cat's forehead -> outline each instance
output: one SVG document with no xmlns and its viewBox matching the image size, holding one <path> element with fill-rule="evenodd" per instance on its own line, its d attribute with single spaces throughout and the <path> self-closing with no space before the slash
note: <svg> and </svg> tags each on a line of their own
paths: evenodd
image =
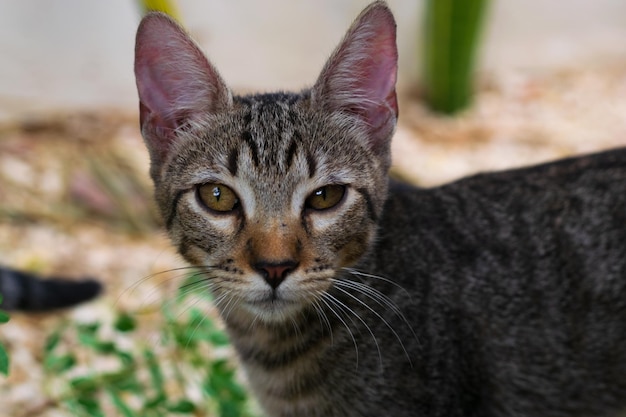
<svg viewBox="0 0 626 417">
<path fill-rule="evenodd" d="M 240 146 L 237 150 L 232 150 L 229 156 L 230 171 L 238 171 L 239 165 L 233 167 L 233 163 L 246 162 L 247 172 L 258 171 L 280 175 L 287 175 L 293 168 L 294 160 L 297 154 L 303 153 L 308 157 L 312 158 L 309 150 L 311 138 L 309 132 L 310 123 L 305 120 L 306 118 L 300 105 L 303 99 L 301 95 L 285 93 L 272 93 L 236 98 L 239 108 L 238 129 L 237 138 L 230 138 L 238 141 Z"/>
<path fill-rule="evenodd" d="M 185 161 L 183 170 L 188 173 L 184 186 L 205 182 L 221 182 L 243 194 L 254 195 L 254 199 L 273 202 L 278 206 L 282 206 L 295 194 L 306 194 L 321 186 L 338 183 L 347 184 L 367 175 L 372 166 L 368 162 L 371 158 L 362 143 L 352 135 L 350 129 L 333 121 L 333 115 L 311 105 L 308 92 L 298 94 L 277 93 L 235 97 L 233 106 L 228 112 L 213 116 L 197 126 L 190 136 L 191 142 L 179 148 L 182 156 L 176 160 Z"/>
<path fill-rule="evenodd" d="M 249 136 L 262 148 L 271 147 L 272 143 L 277 143 L 288 138 L 284 137 L 307 124 L 303 120 L 303 112 L 302 103 L 305 97 L 297 94 L 283 93 L 269 93 L 235 98 L 236 107 L 239 107 L 240 117 L 239 122 L 244 136 Z M 250 138 L 244 137 L 245 141 Z"/>
</svg>

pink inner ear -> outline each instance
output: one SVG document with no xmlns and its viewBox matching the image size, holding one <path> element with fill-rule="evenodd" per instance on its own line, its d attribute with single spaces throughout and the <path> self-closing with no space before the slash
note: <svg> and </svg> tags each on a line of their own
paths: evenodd
<svg viewBox="0 0 626 417">
<path fill-rule="evenodd" d="M 377 35 L 371 47 L 371 51 L 373 58 L 364 63 L 364 76 L 357 81 L 363 83 L 359 86 L 368 96 L 371 101 L 366 101 L 365 109 L 370 126 L 375 128 L 384 125 L 386 121 L 389 117 L 397 118 L 398 108 L 395 87 L 397 75 L 397 52 L 395 40 L 395 24 L 391 33 L 387 30 Z M 393 114 L 389 114 L 390 109 Z"/>
<path fill-rule="evenodd" d="M 152 13 L 144 18 L 137 31 L 135 54 L 135 73 L 140 102 L 140 115 L 143 133 L 149 146 L 160 155 L 167 151 L 173 135 L 172 131 L 190 119 L 214 112 L 229 103 L 230 93 L 217 73 L 197 46 L 177 24 L 164 14 Z"/>
<path fill-rule="evenodd" d="M 396 121 L 398 110 L 395 88 L 397 67 L 396 26 L 390 10 L 382 3 L 374 3 L 359 16 L 325 66 L 313 90 L 314 96 L 333 110 L 339 110 L 357 115 L 362 118 L 368 127 L 374 142 L 384 142 L 388 140 Z"/>
</svg>

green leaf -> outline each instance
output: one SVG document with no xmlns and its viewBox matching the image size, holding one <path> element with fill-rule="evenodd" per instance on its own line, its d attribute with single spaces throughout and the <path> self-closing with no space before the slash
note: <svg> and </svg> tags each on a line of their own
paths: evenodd
<svg viewBox="0 0 626 417">
<path fill-rule="evenodd" d="M 101 326 L 101 323 L 97 322 L 92 323 L 82 324 L 77 325 L 77 329 L 79 333 L 94 335 L 95 335 Z"/>
<path fill-rule="evenodd" d="M 56 331 L 50 335 L 47 339 L 44 348 L 44 352 L 45 354 L 49 354 L 55 349 L 59 342 L 61 338 L 61 336 L 60 331 Z"/>
<path fill-rule="evenodd" d="M 209 335 L 209 341 L 215 346 L 224 346 L 229 344 L 230 342 L 228 337 L 225 332 L 224 332 L 216 330 L 212 331 Z"/>
<path fill-rule="evenodd" d="M 166 403 L 167 399 L 165 393 L 162 392 L 149 399 L 145 402 L 144 409 L 147 410 L 158 410 Z"/>
<path fill-rule="evenodd" d="M 8 355 L 5 349 L 1 344 L 0 347 L 0 373 L 5 374 L 3 375 L 8 376 L 9 372 L 9 367 L 10 363 Z"/>
<path fill-rule="evenodd" d="M 136 365 L 135 364 L 135 359 L 132 354 L 123 351 L 117 350 L 115 353 L 121 361 L 124 367 L 128 367 Z"/>
<path fill-rule="evenodd" d="M 47 371 L 51 373 L 61 373 L 66 371 L 75 366 L 76 362 L 76 357 L 72 354 L 68 354 L 64 355 L 58 356 L 51 355 L 44 359 L 44 365 Z"/>
<path fill-rule="evenodd" d="M 92 333 L 90 332 L 85 332 L 87 333 L 80 332 L 78 335 L 78 341 L 84 346 L 92 348 L 96 348 L 99 342 L 98 338 Z"/>
<path fill-rule="evenodd" d="M 103 412 L 98 402 L 94 397 L 90 396 L 86 396 L 84 397 L 79 397 L 76 401 L 78 406 L 84 410 L 89 417 L 105 417 Z"/>
<path fill-rule="evenodd" d="M 7 323 L 10 319 L 10 318 L 9 314 L 2 310 L 0 310 L 0 324 Z"/>
<path fill-rule="evenodd" d="M 108 354 L 116 352 L 117 349 L 115 343 L 108 341 L 104 341 L 106 342 L 99 342 L 94 345 L 95 350 L 100 353 L 104 354 Z"/>
<path fill-rule="evenodd" d="M 74 390 L 82 392 L 84 396 L 84 394 L 93 394 L 98 390 L 99 386 L 99 381 L 94 377 L 78 377 L 70 380 L 70 385 Z"/>
<path fill-rule="evenodd" d="M 145 359 L 147 363 L 151 378 L 152 383 L 155 388 L 158 392 L 164 392 L 164 382 L 163 375 L 160 368 L 159 364 L 156 359 L 153 351 L 146 349 L 143 354 Z"/>
<path fill-rule="evenodd" d="M 177 402 L 167 405 L 166 408 L 169 412 L 185 414 L 192 414 L 196 411 L 196 407 L 190 400 L 182 399 Z"/>
<path fill-rule="evenodd" d="M 111 398 L 113 403 L 117 409 L 121 412 L 124 417 L 138 417 L 138 415 L 134 412 L 132 410 L 122 399 L 114 390 L 107 390 Z"/>
<path fill-rule="evenodd" d="M 114 324 L 115 329 L 121 332 L 129 332 L 135 330 L 136 326 L 136 321 L 134 317 L 126 313 L 121 313 L 117 318 Z"/>
</svg>

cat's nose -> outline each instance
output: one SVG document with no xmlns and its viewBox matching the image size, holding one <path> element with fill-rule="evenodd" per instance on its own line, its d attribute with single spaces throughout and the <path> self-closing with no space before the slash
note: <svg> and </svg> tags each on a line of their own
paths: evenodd
<svg viewBox="0 0 626 417">
<path fill-rule="evenodd" d="M 295 269 L 299 265 L 293 261 L 277 262 L 258 262 L 253 265 L 254 269 L 260 273 L 268 284 L 274 289 L 275 289 L 283 282 L 287 275 Z"/>
</svg>

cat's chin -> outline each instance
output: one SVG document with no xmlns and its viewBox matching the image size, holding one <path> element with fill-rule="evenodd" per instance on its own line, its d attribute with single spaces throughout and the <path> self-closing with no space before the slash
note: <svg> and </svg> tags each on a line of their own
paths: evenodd
<svg viewBox="0 0 626 417">
<path fill-rule="evenodd" d="M 256 300 L 252 302 L 246 302 L 241 306 L 247 310 L 247 312 L 253 316 L 255 320 L 260 320 L 269 323 L 276 323 L 288 321 L 292 317 L 300 313 L 303 308 L 303 303 L 282 299 L 268 299 L 266 300 Z"/>
<path fill-rule="evenodd" d="M 270 324 L 293 321 L 293 317 L 301 314 L 309 303 L 307 299 L 298 297 L 294 298 L 282 296 L 277 296 L 270 293 L 263 296 L 257 294 L 253 297 L 240 297 L 234 308 L 230 308 L 222 312 L 224 316 L 231 316 L 235 313 L 238 317 L 238 321 L 247 322 L 254 322 L 261 321 Z"/>
</svg>

